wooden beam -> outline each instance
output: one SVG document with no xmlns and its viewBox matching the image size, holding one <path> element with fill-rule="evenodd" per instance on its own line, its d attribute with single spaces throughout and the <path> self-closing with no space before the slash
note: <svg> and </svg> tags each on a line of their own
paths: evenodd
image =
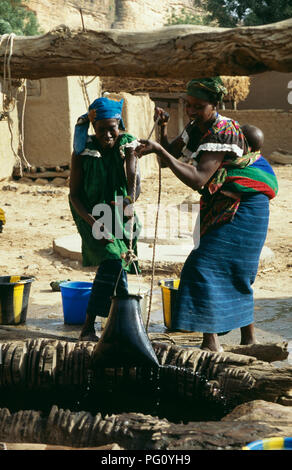
<svg viewBox="0 0 292 470">
<path fill-rule="evenodd" d="M 8 64 L 9 48 L 7 53 L 7 36 L 0 37 L 0 74 L 3 74 L 4 62 L 10 66 L 11 78 L 25 78 L 34 79 L 75 75 L 134 77 L 145 77 L 188 78 L 218 75 L 249 75 L 267 71 L 292 72 L 292 19 L 281 22 L 257 27 L 220 28 L 188 25 L 166 27 L 145 32 L 114 30 L 72 30 L 62 25 L 44 35 L 32 37 L 14 36 L 11 57 Z"/>
</svg>

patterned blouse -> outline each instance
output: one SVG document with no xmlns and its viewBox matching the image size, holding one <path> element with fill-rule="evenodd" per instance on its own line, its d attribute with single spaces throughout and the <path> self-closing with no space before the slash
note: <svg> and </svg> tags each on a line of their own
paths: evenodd
<svg viewBox="0 0 292 470">
<path fill-rule="evenodd" d="M 277 179 L 270 164 L 265 160 L 259 151 L 251 152 L 240 126 L 238 122 L 217 113 L 216 118 L 204 134 L 192 121 L 185 128 L 181 136 L 184 143 L 182 151 L 181 161 L 197 166 L 203 152 L 226 152 L 220 166 L 215 173 L 200 191 L 202 196 L 200 202 L 200 230 L 201 236 L 214 227 L 232 220 L 239 206 L 242 194 L 246 192 L 250 195 L 258 193 L 264 194 L 271 199 L 276 196 L 278 189 Z"/>
<path fill-rule="evenodd" d="M 245 139 L 241 129 L 239 123 L 229 118 L 224 117 L 217 113 L 216 118 L 209 129 L 203 134 L 198 127 L 194 125 L 194 121 L 189 123 L 184 130 L 181 137 L 183 140 L 185 145 L 182 151 L 182 156 L 180 160 L 197 166 L 200 155 L 202 151 L 231 152 L 236 156 L 241 157 L 247 149 L 245 145 Z"/>
</svg>

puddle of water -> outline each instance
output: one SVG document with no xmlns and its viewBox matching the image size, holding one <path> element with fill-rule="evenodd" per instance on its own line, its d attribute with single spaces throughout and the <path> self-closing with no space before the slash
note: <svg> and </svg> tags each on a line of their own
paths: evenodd
<svg viewBox="0 0 292 470">
<path fill-rule="evenodd" d="M 255 301 L 255 326 L 263 330 L 275 333 L 281 336 L 288 341 L 292 340 L 292 301 L 291 297 L 286 299 L 260 299 Z"/>
<path fill-rule="evenodd" d="M 269 299 L 255 299 L 255 327 L 261 331 L 260 341 L 264 342 L 285 340 L 292 341 L 292 298 L 277 299 L 273 298 Z M 59 312 L 54 305 L 54 310 L 49 312 L 44 313 L 43 311 L 28 313 L 26 324 L 21 327 L 24 329 L 32 329 L 38 331 L 43 331 L 47 333 L 61 335 L 78 339 L 82 325 L 64 325 L 63 314 Z M 153 289 L 152 307 L 149 328 L 149 333 L 167 333 L 167 329 L 164 324 L 161 293 L 160 289 Z M 234 330 L 229 337 L 233 343 L 238 341 L 239 330 Z M 97 335 L 101 330 L 101 325 L 100 321 L 96 321 L 96 325 Z M 52 318 L 47 317 L 51 314 Z"/>
</svg>

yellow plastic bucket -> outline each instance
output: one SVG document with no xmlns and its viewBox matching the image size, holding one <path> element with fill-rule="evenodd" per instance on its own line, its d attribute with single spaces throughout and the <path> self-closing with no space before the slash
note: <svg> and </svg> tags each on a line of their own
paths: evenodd
<svg viewBox="0 0 292 470">
<path fill-rule="evenodd" d="M 160 285 L 162 295 L 163 313 L 165 326 L 169 329 L 172 329 L 172 313 L 176 299 L 176 296 L 180 281 L 180 279 L 166 279 L 158 282 L 159 287 Z"/>
<path fill-rule="evenodd" d="M 0 325 L 18 325 L 26 322 L 27 313 L 31 284 L 34 280 L 34 278 L 18 275 L 13 275 L 9 276 L 0 276 Z"/>
</svg>

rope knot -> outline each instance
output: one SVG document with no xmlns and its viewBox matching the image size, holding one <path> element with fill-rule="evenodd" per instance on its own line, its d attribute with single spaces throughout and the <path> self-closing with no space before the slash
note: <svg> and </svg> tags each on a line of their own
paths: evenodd
<svg viewBox="0 0 292 470">
<path fill-rule="evenodd" d="M 122 254 L 122 257 L 125 261 L 127 266 L 131 264 L 135 261 L 138 261 L 138 258 L 134 252 L 134 250 L 133 249 L 129 249 L 127 252 Z"/>
</svg>

